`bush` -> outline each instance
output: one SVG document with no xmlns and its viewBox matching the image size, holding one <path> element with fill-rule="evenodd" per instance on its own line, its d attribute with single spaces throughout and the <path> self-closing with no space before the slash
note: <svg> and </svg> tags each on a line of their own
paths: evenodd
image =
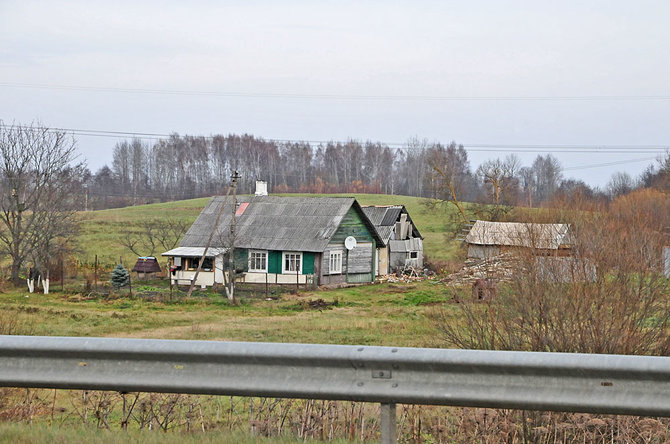
<svg viewBox="0 0 670 444">
<path fill-rule="evenodd" d="M 531 248 L 515 253 L 517 261 L 514 280 L 493 300 L 481 304 L 467 303 L 459 305 L 463 321 L 454 323 L 452 316 L 444 312 L 438 312 L 436 325 L 448 345 L 472 349 L 490 349 L 567 352 L 661 355 L 670 354 L 670 283 L 662 276 L 661 249 L 664 243 L 663 229 L 670 225 L 670 197 L 659 192 L 644 190 L 618 198 L 607 208 L 596 208 L 591 211 L 560 211 L 561 222 L 570 222 L 572 229 L 572 256 L 563 259 L 563 270 L 553 267 L 552 258 L 539 258 Z M 556 278 L 565 275 L 567 268 L 570 279 Z"/>
</svg>

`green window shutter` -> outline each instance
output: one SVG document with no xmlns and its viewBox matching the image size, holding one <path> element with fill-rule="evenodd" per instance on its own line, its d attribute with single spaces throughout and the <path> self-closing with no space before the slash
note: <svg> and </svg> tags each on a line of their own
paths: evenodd
<svg viewBox="0 0 670 444">
<path fill-rule="evenodd" d="M 303 270 L 302 274 L 314 274 L 314 266 L 315 254 L 312 252 L 303 252 Z"/>
<path fill-rule="evenodd" d="M 281 274 L 282 266 L 282 252 L 278 251 L 268 251 L 268 273 Z"/>
</svg>

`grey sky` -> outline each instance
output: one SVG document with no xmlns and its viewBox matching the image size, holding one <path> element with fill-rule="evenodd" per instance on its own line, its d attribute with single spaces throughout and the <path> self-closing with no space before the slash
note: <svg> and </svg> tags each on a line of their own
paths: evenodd
<svg viewBox="0 0 670 444">
<path fill-rule="evenodd" d="M 0 120 L 25 123 L 35 119 L 56 127 L 146 132 L 204 134 L 245 132 L 268 138 L 315 140 L 367 139 L 401 143 L 415 136 L 432 141 L 508 145 L 670 145 L 670 1 L 569 1 L 309 2 L 305 1 L 175 2 L 44 2 L 0 0 L 0 84 L 15 84 L 262 94 L 258 97 L 207 96 L 42 89 L 0 85 Z M 597 168 L 569 169 L 604 163 L 655 157 L 655 153 L 564 153 L 555 151 L 568 176 L 581 178 L 594 185 L 604 185 L 616 169 L 638 174 L 651 160 Z M 78 137 L 79 146 L 93 171 L 110 161 L 115 138 Z M 447 97 L 584 97 L 637 96 L 636 100 L 432 100 Z M 484 159 L 508 154 L 504 152 L 470 151 L 473 168 Z M 519 155 L 529 165 L 537 152 Z M 269 94 L 308 95 L 273 98 Z"/>
</svg>

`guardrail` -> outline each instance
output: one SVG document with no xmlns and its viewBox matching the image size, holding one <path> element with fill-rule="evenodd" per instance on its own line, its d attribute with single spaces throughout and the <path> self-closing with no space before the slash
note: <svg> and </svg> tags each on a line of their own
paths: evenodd
<svg viewBox="0 0 670 444">
<path fill-rule="evenodd" d="M 382 442 L 395 442 L 395 407 L 397 403 L 662 416 L 670 416 L 670 357 L 664 357 L 406 348 L 396 347 L 268 343 L 61 337 L 0 336 L 0 386 L 19 387 L 178 393 L 365 401 L 382 403 Z"/>
</svg>

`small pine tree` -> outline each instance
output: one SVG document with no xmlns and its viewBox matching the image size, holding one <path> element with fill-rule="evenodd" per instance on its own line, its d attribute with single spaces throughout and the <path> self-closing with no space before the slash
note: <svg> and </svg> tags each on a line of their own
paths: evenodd
<svg viewBox="0 0 670 444">
<path fill-rule="evenodd" d="M 111 282 L 113 286 L 117 289 L 129 285 L 130 281 L 130 277 L 129 273 L 122 264 L 118 264 L 113 271 L 111 275 Z"/>
</svg>

